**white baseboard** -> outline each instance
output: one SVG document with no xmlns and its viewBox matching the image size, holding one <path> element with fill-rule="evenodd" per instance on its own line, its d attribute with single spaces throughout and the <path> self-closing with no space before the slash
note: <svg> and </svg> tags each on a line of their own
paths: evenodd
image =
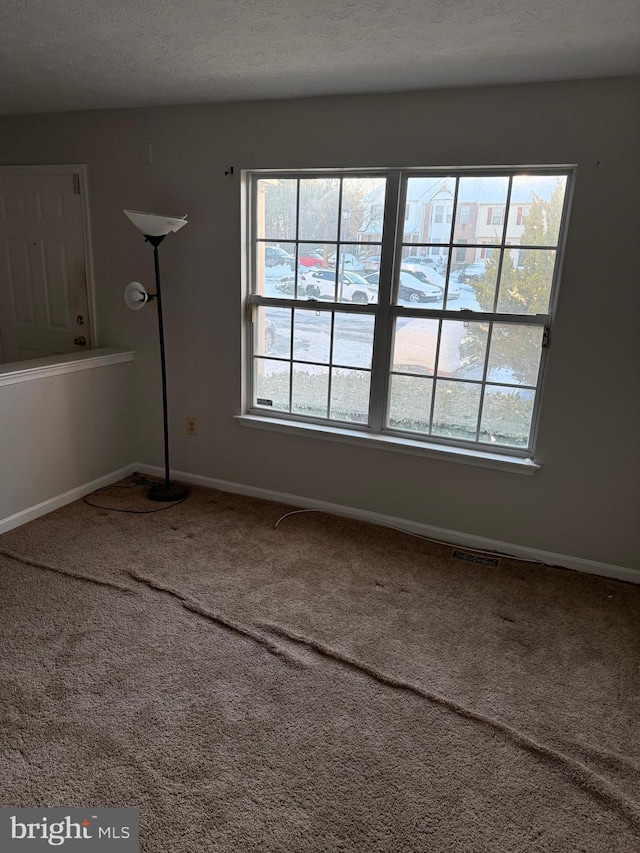
<svg viewBox="0 0 640 853">
<path fill-rule="evenodd" d="M 552 566 L 557 566 L 587 573 L 640 584 L 640 571 L 625 567 L 542 550 L 514 544 L 356 508 L 300 496 L 179 471 L 171 471 L 172 479 L 191 484 L 308 509 L 314 509 L 379 525 L 393 528 L 452 545 L 456 545 L 472 550 L 487 551 Z M 139 463 L 132 464 L 0 520 L 0 534 L 22 525 L 83 497 L 98 489 L 118 481 L 136 471 L 162 479 L 164 471 L 159 467 Z"/>
<path fill-rule="evenodd" d="M 542 550 L 474 535 L 360 509 L 285 493 L 179 471 L 171 471 L 171 478 L 181 482 L 291 505 L 296 507 L 321 510 L 330 513 L 397 529 L 448 544 L 461 546 L 473 550 L 488 551 L 529 561 L 640 584 L 640 571 L 630 568 Z M 140 463 L 130 469 L 159 478 L 164 477 L 164 469 Z"/>
<path fill-rule="evenodd" d="M 136 465 L 132 464 L 61 494 L 0 520 L 0 534 L 27 523 L 81 498 L 100 488 L 110 485 L 127 476 L 137 469 Z"/>
</svg>

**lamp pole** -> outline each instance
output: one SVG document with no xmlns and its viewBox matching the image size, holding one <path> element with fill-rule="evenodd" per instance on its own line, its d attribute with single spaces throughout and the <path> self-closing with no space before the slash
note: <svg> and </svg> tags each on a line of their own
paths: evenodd
<svg viewBox="0 0 640 853">
<path fill-rule="evenodd" d="M 158 246 L 164 238 L 164 235 L 157 237 L 146 236 L 145 239 L 153 246 L 156 293 L 158 316 L 158 326 L 160 349 L 163 413 L 164 453 L 165 475 L 164 487 L 161 494 L 172 495 L 170 477 L 168 425 L 168 406 L 166 372 L 166 363 L 162 303 L 161 285 Z M 175 497 L 158 497 L 160 490 L 153 494 L 155 486 L 150 489 L 150 497 L 155 500 L 173 500 Z"/>
<path fill-rule="evenodd" d="M 158 247 L 168 233 L 178 230 L 186 224 L 186 216 L 181 219 L 136 211 L 124 210 L 125 214 L 142 233 L 146 242 L 153 246 L 156 291 L 155 298 L 157 302 L 162 388 L 164 451 L 164 482 L 156 484 L 150 488 L 148 495 L 151 500 L 168 502 L 181 500 L 188 496 L 189 490 L 180 483 L 171 483 L 170 476 L 166 359 L 159 257 Z M 135 309 L 142 306 L 151 298 L 139 284 L 135 282 L 128 286 L 125 297 L 128 306 Z"/>
</svg>

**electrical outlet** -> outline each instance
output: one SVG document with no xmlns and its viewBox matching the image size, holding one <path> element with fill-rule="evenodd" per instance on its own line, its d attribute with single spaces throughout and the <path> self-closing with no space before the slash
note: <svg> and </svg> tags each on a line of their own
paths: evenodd
<svg viewBox="0 0 640 853">
<path fill-rule="evenodd" d="M 186 417 L 186 430 L 187 434 L 193 436 L 197 435 L 197 422 L 196 418 L 192 417 Z"/>
</svg>

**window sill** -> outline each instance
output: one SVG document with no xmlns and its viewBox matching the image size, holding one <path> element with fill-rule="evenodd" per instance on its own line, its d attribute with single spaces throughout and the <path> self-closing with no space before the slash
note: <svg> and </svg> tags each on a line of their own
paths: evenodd
<svg viewBox="0 0 640 853">
<path fill-rule="evenodd" d="M 521 474 L 530 475 L 542 467 L 531 459 L 487 452 L 426 443 L 388 435 L 370 434 L 348 429 L 248 414 L 235 416 L 241 426 L 252 428 L 300 435 L 327 440 L 418 456 Z"/>
</svg>

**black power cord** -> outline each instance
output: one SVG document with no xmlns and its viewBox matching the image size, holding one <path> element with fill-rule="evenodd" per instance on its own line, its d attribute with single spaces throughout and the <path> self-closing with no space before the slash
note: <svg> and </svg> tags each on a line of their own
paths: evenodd
<svg viewBox="0 0 640 853">
<path fill-rule="evenodd" d="M 135 482 L 129 485 L 112 485 L 103 487 L 83 498 L 85 504 L 92 507 L 114 512 L 130 514 L 150 514 L 173 508 L 187 499 L 187 495 L 173 502 L 151 510 L 139 510 L 121 509 L 105 506 L 92 502 L 87 498 L 99 494 L 104 491 L 114 489 L 127 490 L 137 488 L 141 486 L 150 488 L 158 484 L 161 481 L 151 480 L 146 478 L 137 472 L 134 472 L 132 476 Z"/>
</svg>

